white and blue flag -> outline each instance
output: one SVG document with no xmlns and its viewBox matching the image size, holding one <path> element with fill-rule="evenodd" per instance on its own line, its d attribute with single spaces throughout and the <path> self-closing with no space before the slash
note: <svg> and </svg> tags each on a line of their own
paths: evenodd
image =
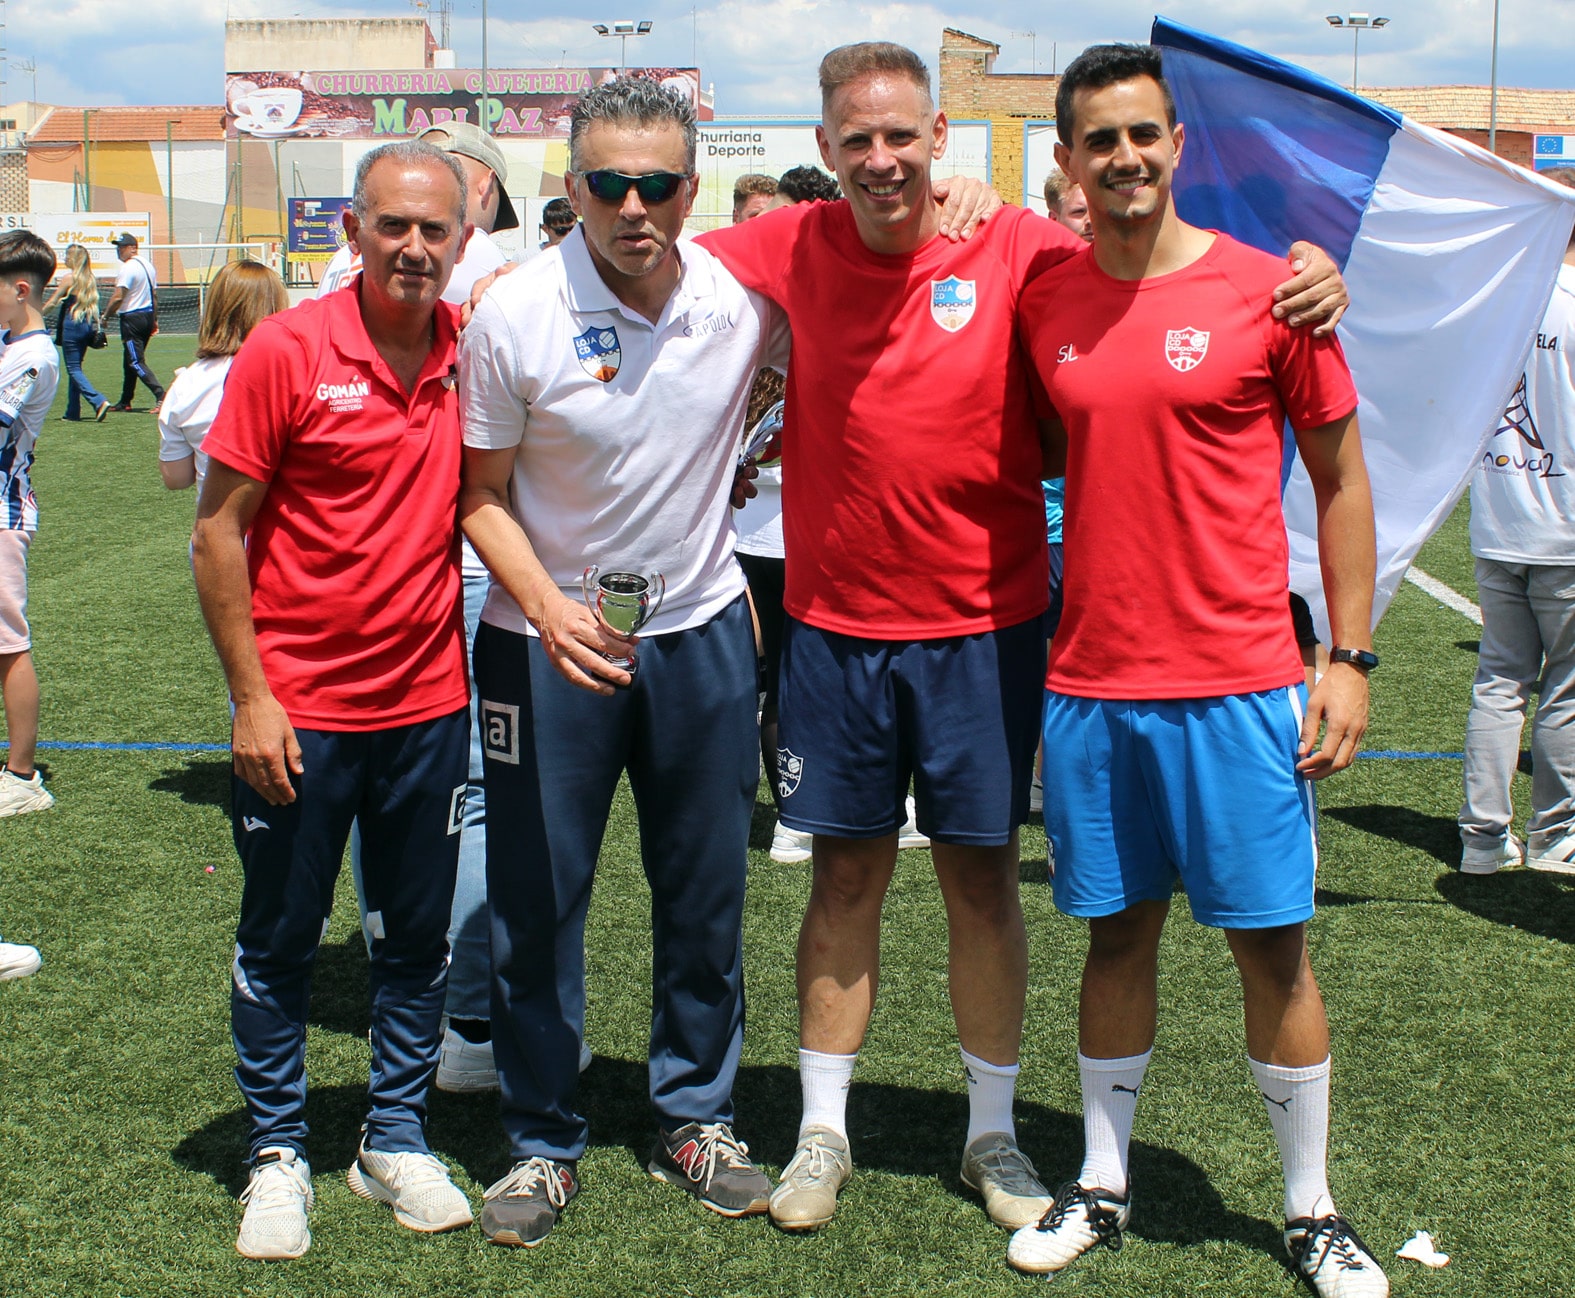
<svg viewBox="0 0 1575 1298">
<path fill-rule="evenodd" d="M 1417 551 L 1465 490 L 1525 365 L 1575 222 L 1575 194 L 1466 142 L 1366 100 L 1305 70 L 1157 17 L 1152 32 L 1186 132 L 1184 157 L 1173 184 L 1178 211 L 1188 223 L 1220 230 L 1279 257 L 1299 238 L 1320 245 L 1340 264 L 1353 301 L 1338 330 L 1360 395 L 1359 421 L 1374 493 L 1378 562 L 1374 620 L 1387 608 Z M 1308 599 L 1324 637 L 1328 632 L 1317 553 L 1315 499 L 1300 460 L 1291 465 L 1284 501 L 1291 556 L 1290 586 Z"/>
</svg>

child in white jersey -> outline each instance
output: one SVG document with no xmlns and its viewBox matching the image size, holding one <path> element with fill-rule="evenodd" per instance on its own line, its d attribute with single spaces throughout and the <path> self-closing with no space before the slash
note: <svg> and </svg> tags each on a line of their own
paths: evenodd
<svg viewBox="0 0 1575 1298">
<path fill-rule="evenodd" d="M 31 638 L 26 616 L 26 562 L 29 545 L 37 527 L 37 505 L 30 478 L 36 438 L 55 396 L 58 380 L 58 357 L 38 309 L 57 264 L 50 246 L 31 231 L 19 230 L 0 236 L 0 330 L 5 330 L 5 347 L 0 359 L 0 688 L 9 745 L 6 764 L 0 771 L 0 818 L 49 808 L 54 803 L 33 763 L 38 731 L 39 687 L 30 652 Z"/>
</svg>

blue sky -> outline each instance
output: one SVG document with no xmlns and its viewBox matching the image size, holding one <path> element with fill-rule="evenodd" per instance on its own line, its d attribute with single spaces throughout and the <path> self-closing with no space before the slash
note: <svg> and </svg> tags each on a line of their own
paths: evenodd
<svg viewBox="0 0 1575 1298">
<path fill-rule="evenodd" d="M 1107 0 L 1079 11 L 1012 0 L 959 0 L 955 3 L 843 3 L 825 0 L 624 0 L 616 5 L 488 0 L 488 61 L 495 66 L 616 65 L 618 42 L 596 36 L 590 23 L 621 18 L 650 18 L 654 33 L 629 42 L 629 62 L 698 67 L 716 88 L 718 113 L 737 116 L 816 113 L 815 68 L 820 54 L 837 43 L 875 37 L 909 43 L 934 64 L 943 27 L 957 27 L 1001 44 L 998 71 L 1051 71 L 1093 41 L 1146 39 L 1155 4 Z M 219 103 L 222 97 L 224 19 L 411 15 L 421 12 L 406 0 L 377 4 L 314 0 L 12 0 L 5 7 L 6 101 L 30 97 L 33 78 L 16 61 L 36 62 L 38 98 L 60 104 Z M 1374 85 L 1488 83 L 1493 0 L 1395 0 L 1368 10 L 1391 17 L 1389 26 L 1361 38 L 1360 80 Z M 1352 37 L 1326 25 L 1330 3 L 1272 7 L 1259 0 L 1173 0 L 1160 11 L 1172 19 L 1245 43 L 1347 83 L 1351 73 Z M 1575 88 L 1575 0 L 1501 0 L 1500 85 Z M 453 43 L 461 66 L 479 65 L 481 0 L 453 0 Z"/>
</svg>

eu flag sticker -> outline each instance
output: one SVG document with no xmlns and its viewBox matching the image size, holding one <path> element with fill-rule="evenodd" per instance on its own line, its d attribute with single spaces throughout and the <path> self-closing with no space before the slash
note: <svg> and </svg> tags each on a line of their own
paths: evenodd
<svg viewBox="0 0 1575 1298">
<path fill-rule="evenodd" d="M 618 372 L 621 360 L 621 348 L 615 327 L 609 326 L 593 326 L 573 340 L 578 360 L 584 370 L 593 378 L 604 383 L 609 382 Z"/>
<path fill-rule="evenodd" d="M 932 293 L 930 307 L 933 318 L 940 327 L 950 333 L 956 333 L 968 324 L 973 314 L 975 306 L 975 281 L 965 281 L 953 276 L 944 280 L 931 282 Z"/>
</svg>

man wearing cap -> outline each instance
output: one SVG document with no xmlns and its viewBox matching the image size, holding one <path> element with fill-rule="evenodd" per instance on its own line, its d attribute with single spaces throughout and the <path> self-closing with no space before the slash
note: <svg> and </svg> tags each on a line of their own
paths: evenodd
<svg viewBox="0 0 1575 1298">
<path fill-rule="evenodd" d="M 155 272 L 150 260 L 138 254 L 138 239 L 130 233 L 123 233 L 113 241 L 122 265 L 117 275 L 116 288 L 105 310 L 105 318 L 117 318 L 123 346 L 123 385 L 120 401 L 110 409 L 129 412 L 139 378 L 155 397 L 155 413 L 166 391 L 146 361 L 147 343 L 156 329 Z"/>
</svg>

